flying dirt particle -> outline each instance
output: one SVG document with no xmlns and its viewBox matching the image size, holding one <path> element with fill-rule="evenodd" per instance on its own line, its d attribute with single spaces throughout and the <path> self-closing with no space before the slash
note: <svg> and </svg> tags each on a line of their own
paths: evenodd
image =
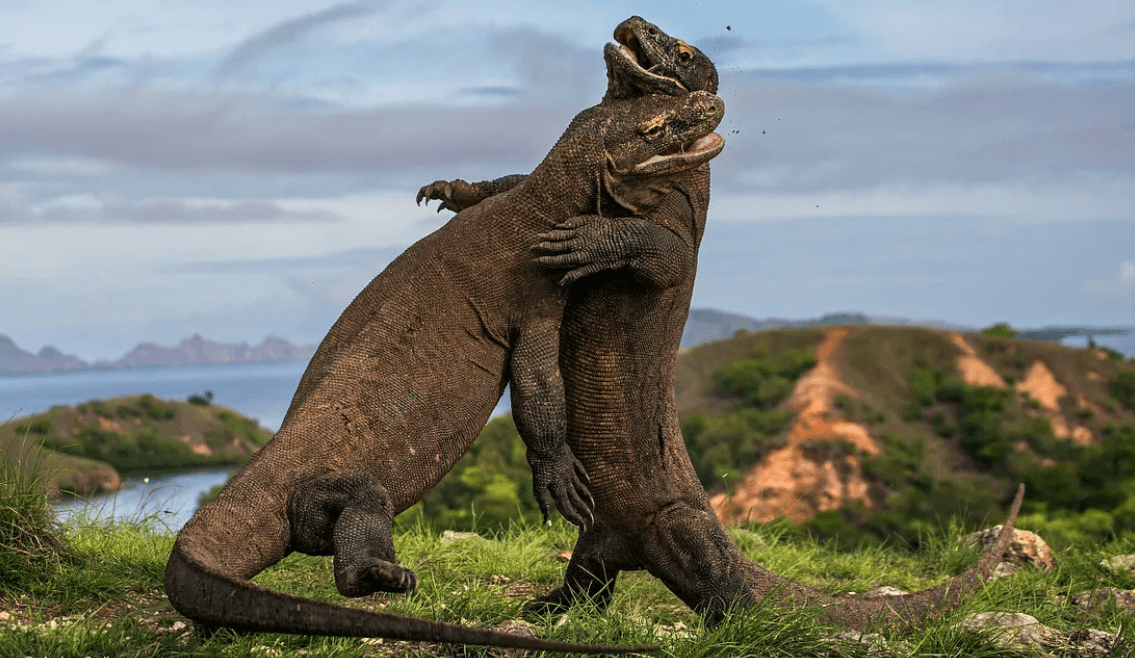
<svg viewBox="0 0 1135 658">
<path fill-rule="evenodd" d="M 727 25 L 726 28 L 727 31 L 731 31 L 731 26 Z"/>
</svg>

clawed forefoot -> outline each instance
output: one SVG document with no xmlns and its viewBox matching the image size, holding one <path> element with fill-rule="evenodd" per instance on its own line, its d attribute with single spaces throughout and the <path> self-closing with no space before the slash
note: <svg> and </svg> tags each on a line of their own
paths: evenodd
<svg viewBox="0 0 1135 658">
<path fill-rule="evenodd" d="M 385 592 L 398 593 L 411 592 L 417 589 L 417 578 L 415 573 L 410 570 L 385 561 L 376 560 L 373 564 L 358 569 L 346 570 L 337 580 L 337 589 L 343 596 L 354 597 L 365 596 L 375 592 Z"/>
</svg>

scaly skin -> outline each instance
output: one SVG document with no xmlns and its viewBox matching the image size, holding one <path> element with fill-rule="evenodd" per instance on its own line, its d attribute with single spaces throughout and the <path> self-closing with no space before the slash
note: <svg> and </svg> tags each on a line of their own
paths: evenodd
<svg viewBox="0 0 1135 658">
<path fill-rule="evenodd" d="M 362 611 L 285 596 L 250 584 L 247 580 L 292 551 L 333 556 L 336 587 L 345 596 L 414 589 L 416 576 L 395 564 L 390 519 L 416 502 L 454 465 L 483 427 L 506 384 L 510 384 L 516 422 L 527 445 L 538 493 L 548 491 L 565 514 L 584 527 L 590 520 L 584 477 L 564 442 L 563 388 L 558 372 L 558 331 L 567 292 L 549 271 L 531 259 L 530 246 L 538 235 L 570 217 L 597 207 L 601 190 L 618 189 L 623 195 L 646 202 L 667 190 L 668 180 L 720 153 L 723 142 L 713 131 L 723 115 L 723 103 L 710 93 L 616 101 L 580 112 L 542 163 L 523 183 L 462 213 L 400 255 L 357 296 L 328 333 L 306 371 L 278 433 L 179 533 L 167 567 L 165 587 L 173 607 L 205 628 L 220 626 L 246 631 L 382 637 L 573 651 L 626 651 L 643 649 L 568 645 Z"/>
<path fill-rule="evenodd" d="M 940 586 L 899 597 L 835 597 L 824 591 L 777 576 L 741 555 L 718 520 L 689 460 L 677 419 L 673 380 L 674 365 L 692 294 L 697 255 L 709 200 L 709 165 L 685 174 L 645 218 L 613 219 L 593 215 L 577 217 L 541 237 L 539 262 L 552 268 L 569 268 L 563 280 L 573 282 L 561 329 L 560 360 L 567 398 L 569 446 L 588 471 L 595 504 L 595 523 L 581 533 L 561 587 L 529 605 L 531 613 L 562 612 L 582 597 L 604 606 L 610 601 L 619 571 L 646 569 L 712 624 L 719 623 L 730 604 L 752 604 L 772 594 L 786 604 L 823 604 L 822 620 L 861 630 L 876 624 L 908 625 L 953 608 L 982 584 L 1008 546 L 1023 493 L 1022 486 L 996 542 L 972 569 Z M 676 77 L 672 93 L 716 89 L 717 73 L 705 55 L 684 56 L 690 47 L 635 16 L 616 28 L 615 37 L 624 47 L 608 46 L 609 97 L 627 98 L 636 89 L 665 90 L 666 84 L 642 73 L 636 74 L 618 54 L 631 49 L 646 60 L 644 43 L 650 43 L 650 68 Z M 487 196 L 516 177 L 477 184 L 461 184 L 463 201 Z M 441 180 L 422 190 L 427 197 L 445 189 Z M 685 58 L 693 68 L 675 66 Z"/>
</svg>

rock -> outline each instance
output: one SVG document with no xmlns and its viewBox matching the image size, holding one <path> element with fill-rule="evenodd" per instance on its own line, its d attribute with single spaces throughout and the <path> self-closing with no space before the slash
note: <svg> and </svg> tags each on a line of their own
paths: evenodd
<svg viewBox="0 0 1135 658">
<path fill-rule="evenodd" d="M 1019 572 L 1020 570 L 1020 566 L 1009 562 L 1001 562 L 996 565 L 991 573 L 989 580 L 992 581 L 1011 576 Z"/>
<path fill-rule="evenodd" d="M 1076 606 L 1088 610 L 1092 610 L 1104 606 L 1110 602 L 1114 604 L 1117 609 L 1124 611 L 1135 611 L 1135 590 L 1124 590 L 1116 588 L 1101 588 L 1096 590 L 1077 593 L 1071 596 L 1071 602 Z"/>
<path fill-rule="evenodd" d="M 898 588 L 890 586 L 880 586 L 865 592 L 862 596 L 870 597 L 893 596 L 901 596 L 907 594 L 908 592 Z"/>
<path fill-rule="evenodd" d="M 513 635 L 536 638 L 537 635 L 533 624 L 523 620 L 517 619 L 509 619 L 492 626 L 492 630 Z"/>
<path fill-rule="evenodd" d="M 1115 634 L 1093 629 L 1088 629 L 1065 633 L 1042 624 L 1032 616 L 1020 613 L 1004 613 L 990 612 L 971 615 L 962 622 L 962 627 L 972 632 L 988 633 L 997 645 L 1005 649 L 1030 648 L 1044 650 L 1061 655 L 1087 656 L 1093 658 L 1104 658 L 1110 655 L 1117 638 Z"/>
<path fill-rule="evenodd" d="M 1022 563 L 1033 565 L 1045 572 L 1049 572 L 1056 565 L 1051 550 L 1043 539 L 1034 533 L 1024 530 L 1014 529 L 1013 539 L 1005 555 Z M 961 545 L 978 548 L 983 550 L 992 546 L 1003 525 L 998 525 L 991 528 L 967 535 L 960 540 Z"/>
<path fill-rule="evenodd" d="M 1097 565 L 1104 570 L 1116 574 L 1124 574 L 1135 576 L 1135 555 L 1120 555 L 1102 561 Z"/>
<path fill-rule="evenodd" d="M 1117 635 L 1094 629 L 1087 629 L 1082 631 L 1076 631 L 1068 634 L 1068 645 L 1070 655 L 1094 658 L 1104 658 L 1111 655 L 1116 643 Z"/>
<path fill-rule="evenodd" d="M 456 541 L 469 540 L 482 540 L 484 539 L 474 532 L 462 532 L 447 530 L 442 532 L 440 539 L 440 543 L 448 543 Z"/>
<path fill-rule="evenodd" d="M 963 620 L 962 627 L 970 632 L 988 633 L 1000 647 L 1007 648 L 1022 646 L 1036 648 L 1051 648 L 1063 645 L 1064 634 L 1057 630 L 1039 623 L 1035 617 L 1020 613 L 987 612 L 970 615 Z"/>
<path fill-rule="evenodd" d="M 869 652 L 874 653 L 883 654 L 887 653 L 888 642 L 880 633 L 862 633 L 855 631 L 845 631 L 830 635 L 826 635 L 822 637 L 822 641 L 832 644 L 844 644 L 851 643 L 863 645 Z M 905 653 L 905 651 L 900 651 L 900 653 Z"/>
<path fill-rule="evenodd" d="M 528 622 L 517 619 L 510 619 L 502 622 L 491 627 L 492 630 L 513 635 L 532 638 L 536 638 L 535 626 Z M 523 649 L 513 648 L 494 647 L 489 650 L 489 655 L 501 658 L 516 658 L 534 654 L 535 652 Z"/>
</svg>

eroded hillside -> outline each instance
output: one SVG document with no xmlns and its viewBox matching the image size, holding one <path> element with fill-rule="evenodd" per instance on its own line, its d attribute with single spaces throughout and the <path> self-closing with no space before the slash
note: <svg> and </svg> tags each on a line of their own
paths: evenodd
<svg viewBox="0 0 1135 658">
<path fill-rule="evenodd" d="M 687 350 L 677 362 L 678 403 L 691 456 L 722 520 L 766 522 L 781 516 L 800 522 L 835 513 L 852 522 L 899 516 L 961 513 L 977 519 L 996 510 L 1016 480 L 1028 483 L 1033 506 L 1073 510 L 1123 508 L 1125 497 L 1101 493 L 1104 484 L 1118 484 L 1130 477 L 1122 456 L 1135 452 L 1135 402 L 1130 397 L 1135 364 L 1101 350 L 1069 348 L 1048 342 L 918 328 L 858 326 L 740 332 L 731 339 Z M 1130 520 L 1135 525 L 1135 499 Z"/>
</svg>

